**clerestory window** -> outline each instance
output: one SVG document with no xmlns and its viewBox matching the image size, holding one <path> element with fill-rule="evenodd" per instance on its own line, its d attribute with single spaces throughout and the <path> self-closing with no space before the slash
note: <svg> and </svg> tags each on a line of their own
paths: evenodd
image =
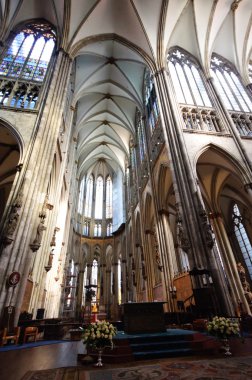
<svg viewBox="0 0 252 380">
<path fill-rule="evenodd" d="M 78 213 L 82 214 L 80 213 L 82 213 L 83 205 L 84 189 L 84 177 L 81 182 L 79 193 L 78 209 Z"/>
<path fill-rule="evenodd" d="M 96 189 L 95 208 L 95 218 L 98 219 L 102 219 L 103 215 L 103 188 L 104 184 L 103 177 L 99 175 L 96 181 Z"/>
<path fill-rule="evenodd" d="M 112 218 L 112 181 L 110 176 L 108 176 L 106 180 L 106 218 L 108 219 Z"/>
<path fill-rule="evenodd" d="M 85 203 L 84 216 L 89 218 L 91 217 L 92 209 L 93 190 L 93 186 L 94 182 L 93 177 L 91 174 L 87 182 L 86 198 Z"/>
<path fill-rule="evenodd" d="M 145 92 L 144 90 L 145 96 L 145 103 L 147 114 L 147 122 L 150 129 L 151 133 L 153 133 L 158 124 L 159 118 L 159 109 L 158 102 L 154 85 L 153 79 L 150 73 L 151 72 L 146 72 L 145 77 Z"/>
<path fill-rule="evenodd" d="M 44 23 L 32 23 L 26 25 L 15 37 L 1 61 L 0 68 L 0 75 L 16 78 L 41 82 L 44 80 L 47 69 L 55 44 L 55 33 L 49 25 Z"/>
<path fill-rule="evenodd" d="M 203 81 L 201 77 L 200 71 L 198 65 L 186 54 L 180 50 L 177 49 L 170 52 L 168 56 L 168 64 L 177 98 L 179 103 L 199 106 L 212 107 L 212 105 Z"/>
<path fill-rule="evenodd" d="M 96 177 L 93 173 L 89 175 L 84 187 L 81 182 L 79 197 L 79 206 L 78 210 L 80 210 L 83 197 L 81 192 L 84 192 L 85 196 L 84 212 L 83 233 L 84 236 L 95 236 L 93 237 L 112 236 L 112 229 L 113 207 L 112 203 L 113 185 L 111 175 L 107 174 L 104 180 L 104 175 L 100 174 Z"/>
<path fill-rule="evenodd" d="M 17 32 L 14 38 L 11 42 L 8 48 L 4 51 L 0 61 L 0 104 L 7 106 L 18 108 L 35 109 L 37 105 L 42 84 L 45 78 L 48 66 L 50 62 L 53 51 L 55 47 L 56 36 L 54 31 L 49 24 L 41 22 L 34 22 L 25 25 L 21 31 Z"/>
<path fill-rule="evenodd" d="M 143 161 L 146 154 L 146 146 L 144 130 L 144 125 L 143 120 L 141 114 L 139 110 L 137 110 L 136 115 L 136 121 L 137 137 L 139 149 L 139 154 L 141 163 Z"/>
<path fill-rule="evenodd" d="M 229 110 L 247 112 L 252 112 L 252 104 L 251 100 L 248 95 L 246 90 L 240 79 L 239 75 L 231 63 L 228 62 L 221 57 L 214 53 L 211 60 L 211 72 L 215 80 L 215 84 L 220 95 L 224 103 L 225 107 Z"/>
</svg>

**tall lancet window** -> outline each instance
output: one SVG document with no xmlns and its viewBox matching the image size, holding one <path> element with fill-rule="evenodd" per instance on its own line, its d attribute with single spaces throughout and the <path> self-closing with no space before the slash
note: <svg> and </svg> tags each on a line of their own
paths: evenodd
<svg viewBox="0 0 252 380">
<path fill-rule="evenodd" d="M 188 57 L 189 56 L 180 50 L 176 49 L 169 53 L 168 58 L 168 64 L 177 97 L 179 103 L 200 106 L 213 107 L 207 93 L 205 86 L 200 74 L 198 64 Z"/>
<path fill-rule="evenodd" d="M 239 75 L 232 64 L 228 62 L 218 55 L 214 54 L 211 60 L 211 72 L 214 78 L 214 83 L 227 109 L 229 110 L 245 112 L 252 112 L 252 102 L 249 96 L 245 87 L 241 82 Z"/>
<path fill-rule="evenodd" d="M 90 176 L 87 183 L 86 199 L 85 204 L 85 208 L 84 213 L 85 217 L 91 217 L 92 209 L 93 190 L 94 180 L 92 175 L 90 175 Z"/>
<path fill-rule="evenodd" d="M 84 189 L 84 177 L 81 182 L 79 193 L 78 209 L 78 213 L 82 213 L 83 205 Z"/>
<path fill-rule="evenodd" d="M 139 148 L 139 153 L 141 162 L 143 161 L 146 153 L 146 146 L 144 130 L 144 125 L 141 114 L 137 109 L 136 118 L 137 135 Z"/>
<path fill-rule="evenodd" d="M 103 181 L 103 177 L 99 175 L 96 181 L 96 189 L 95 208 L 95 218 L 98 219 L 102 219 L 103 213 L 103 185 L 104 187 Z"/>
<path fill-rule="evenodd" d="M 97 285 L 98 279 L 98 263 L 96 259 L 94 259 L 92 265 L 91 273 L 91 277 L 90 284 L 95 285 Z"/>
<path fill-rule="evenodd" d="M 107 219 L 111 219 L 112 217 L 112 181 L 110 176 L 108 176 L 106 180 L 106 217 Z"/>
<path fill-rule="evenodd" d="M 151 72 L 147 72 L 145 76 L 145 103 L 147 114 L 147 121 L 151 132 L 152 134 L 158 124 L 159 116 L 159 111 L 158 102 L 154 85 L 153 79 L 150 73 Z"/>
<path fill-rule="evenodd" d="M 35 108 L 36 102 L 38 97 L 40 85 L 44 80 L 47 70 L 55 45 L 56 36 L 50 25 L 42 22 L 34 22 L 25 25 L 16 35 L 12 41 L 7 51 L 5 51 L 0 62 L 0 76 L 3 78 L 8 77 L 9 79 L 13 78 L 15 80 L 8 82 L 8 86 L 3 80 L 1 84 L 0 101 L 3 105 L 26 108 Z M 36 82 L 39 85 L 35 86 Z M 18 80 L 16 84 L 14 82 Z"/>
<path fill-rule="evenodd" d="M 111 236 L 112 234 L 112 223 L 108 223 L 107 226 L 107 236 Z"/>
<path fill-rule="evenodd" d="M 249 273 L 252 280 L 252 248 L 251 243 L 243 223 L 243 219 L 237 204 L 235 204 L 233 208 L 233 214 L 232 216 L 233 220 L 233 224 L 236 237 L 245 262 Z"/>
</svg>

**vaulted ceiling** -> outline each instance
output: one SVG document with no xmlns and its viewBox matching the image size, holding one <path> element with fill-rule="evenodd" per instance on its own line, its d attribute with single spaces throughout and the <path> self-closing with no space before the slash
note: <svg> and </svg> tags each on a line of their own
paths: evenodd
<svg viewBox="0 0 252 380">
<path fill-rule="evenodd" d="M 75 59 L 76 73 L 74 104 L 77 110 L 78 149 L 79 175 L 87 172 L 97 165 L 97 161 L 101 159 L 106 163 L 108 171 L 124 170 L 125 160 L 128 154 L 130 136 L 134 134 L 134 122 L 136 106 L 141 109 L 143 105 L 142 95 L 144 71 L 148 65 L 154 71 L 165 65 L 168 48 L 176 45 L 182 47 L 196 57 L 208 76 L 210 57 L 213 51 L 223 56 L 236 65 L 246 85 L 249 81 L 247 67 L 252 55 L 252 0 L 246 0 L 122 0 L 49 0 L 0 0 L 0 40 L 4 40 L 17 24 L 29 19 L 43 18 L 49 21 L 57 28 L 58 44 L 66 50 Z"/>
</svg>

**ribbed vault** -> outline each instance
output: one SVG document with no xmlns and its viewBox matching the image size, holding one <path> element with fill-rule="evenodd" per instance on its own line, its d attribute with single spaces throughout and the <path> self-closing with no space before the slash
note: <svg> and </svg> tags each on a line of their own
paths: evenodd
<svg viewBox="0 0 252 380">
<path fill-rule="evenodd" d="M 58 38 L 58 46 L 61 47 L 75 59 L 76 75 L 73 106 L 77 107 L 77 119 L 76 124 L 78 139 L 78 173 L 80 177 L 92 168 L 99 159 L 103 159 L 109 172 L 124 171 L 125 159 L 128 155 L 130 136 L 134 134 L 134 122 L 136 106 L 141 109 L 143 105 L 142 95 L 144 72 L 147 62 L 151 65 L 153 70 L 157 69 L 165 65 L 167 52 L 173 46 L 181 47 L 196 57 L 208 76 L 210 59 L 212 52 L 218 53 L 233 63 L 239 70 L 245 84 L 249 83 L 247 66 L 251 57 L 252 35 L 252 0 L 179 0 L 67 0 L 45 0 L 41 2 L 34 0 L 0 0 L 0 40 L 4 40 L 15 26 L 29 19 L 43 18 L 55 25 Z"/>
</svg>

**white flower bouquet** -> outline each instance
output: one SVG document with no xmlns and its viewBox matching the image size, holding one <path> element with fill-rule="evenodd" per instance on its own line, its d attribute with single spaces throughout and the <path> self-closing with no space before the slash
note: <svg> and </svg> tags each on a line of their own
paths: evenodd
<svg viewBox="0 0 252 380">
<path fill-rule="evenodd" d="M 231 337 L 232 336 L 240 336 L 240 332 L 239 323 L 229 318 L 215 316 L 212 321 L 207 323 L 207 329 L 208 333 L 220 339 L 227 339 Z"/>
<path fill-rule="evenodd" d="M 104 320 L 100 321 L 99 321 L 92 323 L 84 330 L 83 341 L 87 348 L 96 349 L 101 349 L 107 347 L 113 348 L 113 344 L 112 340 L 114 336 L 115 336 L 117 332 L 116 327 L 111 324 L 111 323 Z"/>
</svg>

